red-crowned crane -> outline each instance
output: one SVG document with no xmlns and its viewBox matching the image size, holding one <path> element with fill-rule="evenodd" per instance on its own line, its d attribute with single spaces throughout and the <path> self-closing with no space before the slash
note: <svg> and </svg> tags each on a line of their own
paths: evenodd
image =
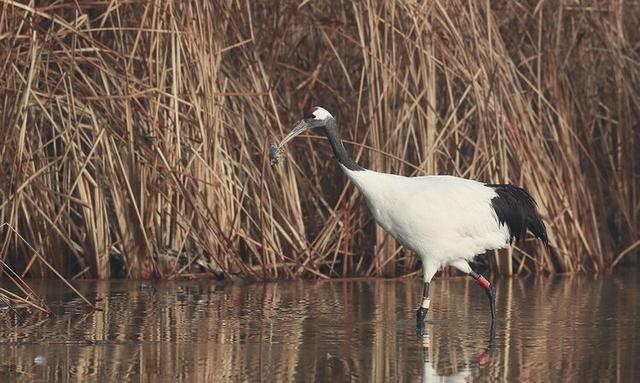
<svg viewBox="0 0 640 383">
<path fill-rule="evenodd" d="M 444 266 L 452 266 L 464 273 L 472 276 L 485 291 L 489 300 L 492 322 L 495 318 L 495 301 L 493 289 L 487 279 L 472 270 L 469 263 L 475 256 L 490 250 L 508 247 L 514 240 L 523 240 L 528 229 L 548 246 L 546 228 L 536 209 L 536 203 L 527 191 L 516 186 L 505 184 L 490 184 L 452 176 L 432 176 L 410 177 L 381 173 L 362 168 L 350 156 L 343 145 L 334 117 L 326 110 L 320 107 L 313 107 L 287 136 L 283 138 L 279 145 L 270 147 L 271 164 L 278 164 L 283 146 L 297 135 L 309 129 L 319 128 L 327 137 L 340 167 L 361 192 L 377 223 L 395 238 L 401 244 L 416 253 L 422 260 L 424 283 L 422 303 L 417 311 L 417 330 L 422 332 L 429 305 L 429 285 L 435 273 Z"/>
</svg>

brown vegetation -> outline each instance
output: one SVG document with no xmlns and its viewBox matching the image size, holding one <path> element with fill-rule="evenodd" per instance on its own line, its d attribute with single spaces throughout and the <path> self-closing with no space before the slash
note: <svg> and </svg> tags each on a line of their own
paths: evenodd
<svg viewBox="0 0 640 383">
<path fill-rule="evenodd" d="M 13 226 L 57 269 L 70 276 L 108 278 L 122 263 L 131 278 L 169 277 L 197 269 L 257 279 L 411 274 L 417 270 L 417 257 L 404 251 L 374 225 L 358 196 L 333 163 L 323 138 L 300 139 L 288 149 L 292 160 L 277 168 L 268 167 L 267 148 L 299 119 L 302 107 L 320 103 L 335 114 L 355 156 L 364 167 L 407 175 L 451 174 L 493 182 L 509 182 L 527 187 L 540 204 L 554 248 L 550 252 L 535 244 L 490 257 L 493 270 L 504 273 L 602 271 L 637 251 L 640 217 L 639 138 L 640 70 L 640 11 L 629 3 L 589 1 L 580 5 L 539 2 L 348 1 L 336 2 L 83 1 L 51 3 L 0 0 L 0 161 L 0 220 Z M 15 235 L 3 231 L 0 258 L 24 275 L 49 275 L 49 269 L 29 260 L 34 254 Z"/>
</svg>

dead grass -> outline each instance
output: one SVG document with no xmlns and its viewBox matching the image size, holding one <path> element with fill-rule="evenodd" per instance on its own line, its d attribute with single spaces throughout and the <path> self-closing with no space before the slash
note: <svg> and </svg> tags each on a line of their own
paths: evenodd
<svg viewBox="0 0 640 383">
<path fill-rule="evenodd" d="M 24 281 L 23 277 L 27 270 L 20 276 L 8 265 L 4 261 L 0 259 L 0 265 L 4 274 L 7 276 L 13 287 L 11 290 L 0 286 L 0 301 L 19 315 L 16 309 L 23 308 L 36 310 L 49 316 L 53 313 L 41 297 Z M 23 242 L 33 253 L 29 266 L 36 260 L 47 268 L 57 277 L 87 305 L 92 309 L 97 308 L 91 303 L 68 281 L 56 270 L 52 267 L 46 259 L 40 254 L 8 223 L 4 223 L 0 225 L 0 231 L 10 233 Z"/>
<path fill-rule="evenodd" d="M 0 0 L 0 63 L 1 185 L 0 219 L 16 228 L 58 270 L 69 276 L 107 278 L 124 265 L 128 278 L 170 277 L 199 270 L 254 279 L 412 274 L 417 268 L 417 258 L 401 249 L 373 223 L 357 195 L 333 163 L 325 141 L 315 137 L 298 140 L 288 153 L 296 159 L 276 168 L 268 167 L 267 148 L 299 119 L 303 106 L 318 103 L 335 113 L 355 156 L 365 167 L 408 175 L 447 174 L 526 186 L 539 202 L 553 245 L 551 252 L 534 243 L 490 257 L 490 267 L 500 273 L 601 271 L 637 253 L 640 217 L 638 132 L 640 93 L 639 12 L 627 3 L 589 2 L 580 5 L 537 2 L 430 2 L 357 1 L 351 2 L 248 2 L 164 1 L 21 2 Z M 2 237 L 0 259 L 31 276 L 49 276 L 51 270 L 29 260 L 33 253 L 13 235 Z"/>
</svg>

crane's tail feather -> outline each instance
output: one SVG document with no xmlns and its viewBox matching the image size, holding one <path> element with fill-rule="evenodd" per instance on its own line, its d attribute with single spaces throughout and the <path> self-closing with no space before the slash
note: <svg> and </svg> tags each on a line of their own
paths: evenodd
<svg viewBox="0 0 640 383">
<path fill-rule="evenodd" d="M 547 246 L 549 246 L 546 228 L 536 208 L 536 203 L 532 197 L 525 189 L 507 184 L 485 184 L 485 186 L 492 188 L 498 195 L 491 200 L 491 204 L 496 214 L 498 221 L 508 227 L 511 241 L 515 240 L 519 241 L 523 240 L 528 229 Z"/>
</svg>

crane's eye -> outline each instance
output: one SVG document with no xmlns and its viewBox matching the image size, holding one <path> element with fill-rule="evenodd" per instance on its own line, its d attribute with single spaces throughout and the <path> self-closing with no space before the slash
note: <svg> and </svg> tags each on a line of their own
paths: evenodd
<svg viewBox="0 0 640 383">
<path fill-rule="evenodd" d="M 314 114 L 314 112 L 319 108 L 315 107 L 311 107 L 311 108 L 304 112 L 304 119 L 315 119 L 316 117 Z"/>
</svg>

